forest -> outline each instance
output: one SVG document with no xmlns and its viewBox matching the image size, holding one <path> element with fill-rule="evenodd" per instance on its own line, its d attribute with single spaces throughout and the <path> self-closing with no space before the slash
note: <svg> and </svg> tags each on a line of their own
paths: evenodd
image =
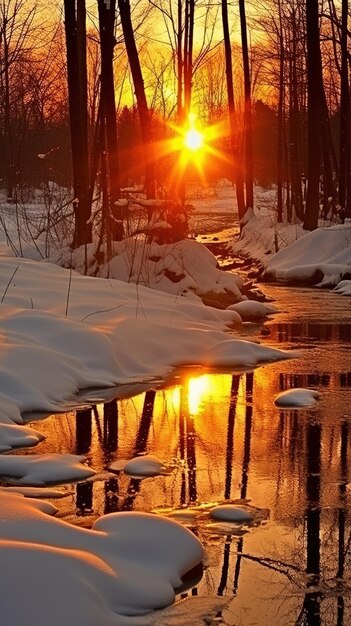
<svg viewBox="0 0 351 626">
<path fill-rule="evenodd" d="M 277 221 L 301 222 L 307 231 L 316 228 L 319 217 L 337 222 L 351 216 L 350 111 L 350 47 L 349 6 L 347 0 L 270 0 L 266 2 L 211 2 L 207 0 L 108 0 L 66 0 L 47 7 L 38 0 L 0 0 L 0 177 L 6 203 L 23 203 L 32 197 L 35 187 L 51 192 L 53 183 L 68 191 L 58 208 L 71 207 L 74 218 L 73 248 L 92 240 L 94 202 L 99 201 L 106 234 L 116 240 L 123 238 L 122 223 L 126 205 L 124 189 L 138 186 L 148 203 L 148 218 L 153 214 L 153 201 L 185 205 L 188 181 L 207 186 L 224 177 L 234 182 L 239 220 L 254 203 L 254 185 L 276 188 Z M 196 127 L 205 137 L 201 152 L 184 156 L 180 139 L 187 128 Z"/>
</svg>

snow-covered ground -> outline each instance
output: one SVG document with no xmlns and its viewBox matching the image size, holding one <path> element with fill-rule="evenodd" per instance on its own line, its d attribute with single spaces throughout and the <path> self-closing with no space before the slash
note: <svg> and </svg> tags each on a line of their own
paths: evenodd
<svg viewBox="0 0 351 626">
<path fill-rule="evenodd" d="M 22 413 L 32 411 L 52 412 L 74 405 L 80 390 L 164 379 L 183 366 L 238 370 L 252 369 L 262 363 L 288 358 L 291 354 L 246 340 L 240 310 L 245 320 L 275 312 L 246 301 L 241 293 L 242 281 L 238 276 L 220 271 L 211 253 L 193 240 L 160 246 L 140 236 L 118 244 L 111 259 L 99 267 L 100 277 L 84 276 L 59 264 L 83 270 L 86 250 L 48 249 L 48 241 L 21 241 L 22 252 L 32 258 L 15 257 L 18 247 L 8 244 L 16 239 L 17 216 L 12 216 L 13 231 L 3 230 L 0 263 L 1 350 L 0 355 L 0 448 L 2 452 L 40 442 L 41 434 L 24 426 Z M 2 568 L 0 577 L 1 615 L 4 623 L 19 626 L 25 622 L 30 626 L 50 623 L 59 626 L 107 626 L 165 624 L 182 625 L 212 623 L 211 611 L 222 604 L 220 600 L 199 600 L 183 605 L 144 617 L 140 615 L 171 604 L 182 575 L 202 560 L 202 548 L 195 536 L 177 523 L 142 514 L 119 514 L 106 516 L 97 521 L 92 530 L 78 529 L 53 517 L 55 509 L 53 505 L 5 490 L 0 491 L 1 520 L 0 549 Z M 278 235 L 264 206 L 261 214 L 252 217 L 245 226 L 243 239 L 236 245 L 247 246 L 253 256 L 269 258 L 267 270 L 290 280 L 293 271 L 306 276 L 317 268 L 332 285 L 331 276 L 338 276 L 334 283 L 347 290 L 347 269 L 350 264 L 350 225 L 335 227 L 326 233 L 321 229 L 300 239 L 301 231 L 294 225 Z M 95 472 L 77 455 L 0 456 L 0 473 L 15 484 L 30 487 L 78 480 Z M 241 306 L 220 310 L 204 306 L 199 297 L 207 293 L 225 294 Z M 87 249 L 89 272 L 97 274 L 96 245 Z M 298 242 L 274 256 L 274 251 L 288 235 Z M 45 249 L 56 264 L 38 260 Z M 21 590 L 21 602 L 14 596 L 13 588 Z M 221 202 L 233 199 L 220 197 Z M 11 205 L 4 208 L 11 213 Z"/>
<path fill-rule="evenodd" d="M 297 283 L 332 288 L 343 295 L 351 295 L 351 222 L 346 220 L 345 224 L 322 226 L 311 232 L 303 230 L 300 224 L 281 224 L 277 222 L 275 209 L 266 207 L 259 211 L 251 212 L 246 216 L 247 220 L 242 231 L 241 237 L 230 246 L 232 254 L 242 254 L 261 262 L 263 269 L 263 279 L 285 283 Z"/>
<path fill-rule="evenodd" d="M 22 413 L 35 410 L 50 412 L 74 405 L 79 390 L 164 378 L 181 366 L 228 367 L 235 370 L 252 368 L 262 363 L 285 358 L 291 354 L 241 339 L 239 335 L 242 321 L 236 310 L 220 310 L 206 307 L 197 296 L 184 297 L 111 278 L 88 277 L 50 263 L 2 256 L 0 262 L 1 351 L 0 356 L 0 446 L 2 451 L 38 443 L 43 436 L 23 424 Z M 0 491 L 0 555 L 2 566 L 0 578 L 1 616 L 5 624 L 36 626 L 48 624 L 74 626 L 180 625 L 216 623 L 216 613 L 223 604 L 220 598 L 192 599 L 159 612 L 152 612 L 173 603 L 182 575 L 202 560 L 202 548 L 195 536 L 178 523 L 147 514 L 118 514 L 101 517 L 90 531 L 79 529 L 53 517 L 56 508 L 43 500 L 32 500 L 30 496 L 40 494 L 23 489 L 44 486 L 50 498 L 46 485 L 81 480 L 95 473 L 81 456 L 73 455 L 17 455 L 0 456 L 0 473 L 11 485 L 19 485 L 20 494 L 5 489 Z M 199 277 L 203 272 L 207 258 L 213 273 L 210 278 L 221 276 L 206 251 L 198 260 Z M 237 299 L 241 299 L 238 279 L 232 277 Z M 13 591 L 19 587 L 22 593 L 20 603 Z M 201 251 L 198 243 L 193 250 Z"/>
</svg>

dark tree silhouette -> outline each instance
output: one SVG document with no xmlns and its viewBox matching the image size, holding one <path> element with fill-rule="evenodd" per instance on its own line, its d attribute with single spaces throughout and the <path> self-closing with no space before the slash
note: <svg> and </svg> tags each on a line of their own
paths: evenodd
<svg viewBox="0 0 351 626">
<path fill-rule="evenodd" d="M 254 204 L 253 187 L 254 178 L 253 167 L 253 141 L 252 118 L 251 85 L 249 57 L 245 3 L 245 0 L 239 0 L 239 5 L 242 47 L 244 78 L 244 96 L 245 100 L 244 107 L 244 124 L 245 146 L 245 178 L 246 196 L 245 209 L 253 208 Z"/>
<path fill-rule="evenodd" d="M 346 210 L 347 217 L 351 215 L 351 183 L 350 140 L 350 108 L 348 50 L 348 0 L 342 0 L 341 48 L 341 83 L 340 106 L 340 135 L 339 158 L 340 165 L 339 178 L 339 205 Z"/>
<path fill-rule="evenodd" d="M 108 3 L 103 0 L 98 0 L 101 61 L 101 90 L 100 94 L 101 102 L 100 113 L 101 117 L 102 131 L 104 142 L 103 148 L 106 156 L 109 186 L 108 211 L 111 218 L 115 216 L 111 223 L 111 235 L 114 240 L 119 240 L 123 239 L 123 226 L 120 212 L 114 203 L 119 199 L 120 195 L 119 167 L 116 114 L 113 63 L 113 58 L 115 42 L 115 27 L 116 1 L 112 0 Z"/>
<path fill-rule="evenodd" d="M 92 227 L 89 221 L 91 214 L 91 208 L 89 188 L 88 124 L 87 101 L 86 35 L 86 13 L 85 0 L 64 0 L 64 9 L 67 55 L 67 67 L 69 102 L 71 141 L 73 172 L 74 198 L 75 230 L 73 242 L 73 246 L 77 247 L 92 241 Z"/>
<path fill-rule="evenodd" d="M 318 227 L 319 205 L 319 192 L 321 164 L 320 117 L 321 117 L 320 86 L 322 79 L 322 66 L 320 46 L 319 29 L 318 0 L 306 0 L 307 47 L 307 62 L 308 116 L 308 145 L 307 168 L 308 185 L 307 194 L 306 209 L 303 226 L 307 230 L 312 230 Z"/>
<path fill-rule="evenodd" d="M 222 0 L 221 4 L 222 10 L 222 19 L 225 56 L 226 75 L 228 103 L 230 126 L 230 134 L 231 146 L 234 168 L 234 175 L 239 218 L 241 224 L 245 214 L 245 203 L 243 179 L 241 164 L 240 153 L 238 147 L 238 133 L 237 128 L 234 95 L 232 59 L 232 55 L 229 28 L 228 13 L 228 7 L 227 0 Z"/>
<path fill-rule="evenodd" d="M 145 191 L 148 198 L 155 198 L 155 175 L 154 168 L 155 164 L 152 134 L 151 117 L 147 102 L 143 78 L 140 61 L 136 45 L 131 17 L 131 9 L 129 0 L 118 0 L 118 4 L 123 34 L 134 86 L 140 120 L 141 131 L 144 148 L 145 170 Z"/>
</svg>

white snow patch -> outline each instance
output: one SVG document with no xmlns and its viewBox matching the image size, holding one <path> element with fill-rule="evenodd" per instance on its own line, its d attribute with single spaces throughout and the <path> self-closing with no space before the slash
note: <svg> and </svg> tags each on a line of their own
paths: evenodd
<svg viewBox="0 0 351 626">
<path fill-rule="evenodd" d="M 243 321 L 252 321 L 261 319 L 269 315 L 277 313 L 279 310 L 274 306 L 259 302 L 250 300 L 247 300 L 228 306 L 227 309 L 236 311 L 239 314 Z"/>
<path fill-rule="evenodd" d="M 174 368 L 186 365 L 201 365 L 214 367 L 255 366 L 259 363 L 288 357 L 287 353 L 231 338 L 223 331 L 235 325 L 240 317 L 236 311 L 214 309 L 203 304 L 116 280 L 105 280 L 82 276 L 51 264 L 20 259 L 0 258 L 0 284 L 3 290 L 3 301 L 0 306 L 3 322 L 0 329 L 1 350 L 0 355 L 0 422 L 10 424 L 22 422 L 21 413 L 38 410 L 49 412 L 60 410 L 71 405 L 78 391 L 89 388 L 110 387 L 169 375 Z M 170 328 L 172 341 L 170 345 Z"/>
<path fill-rule="evenodd" d="M 74 493 L 72 488 L 66 488 L 60 489 L 41 487 L 23 487 L 19 486 L 7 486 L 0 489 L 8 493 L 12 492 L 16 493 L 21 494 L 25 497 L 31 498 L 60 499 L 68 496 Z"/>
<path fill-rule="evenodd" d="M 253 516 L 248 507 L 245 507 L 241 505 L 229 504 L 225 505 L 220 505 L 212 509 L 210 512 L 211 517 L 214 519 L 227 522 L 242 523 L 247 523 L 253 521 Z"/>
<path fill-rule="evenodd" d="M 39 432 L 31 428 L 24 426 L 20 426 L 13 424 L 1 423 L 1 417 L 0 419 L 0 452 L 7 452 L 14 448 L 34 446 L 44 439 L 44 436 Z"/>
<path fill-rule="evenodd" d="M 351 280 L 341 280 L 333 290 L 336 293 L 342 295 L 351 297 Z"/>
<path fill-rule="evenodd" d="M 150 621 L 131 618 L 169 605 L 174 601 L 176 588 L 181 584 L 183 575 L 201 562 L 203 555 L 201 544 L 194 534 L 174 521 L 149 514 L 123 512 L 108 515 L 99 519 L 90 530 L 76 527 L 47 515 L 55 513 L 55 508 L 48 503 L 0 491 L 0 506 L 2 513 L 0 520 L 0 553 L 2 566 L 0 571 L 1 613 L 4 623 L 17 625 L 26 623 L 30 626 L 46 626 L 49 615 L 51 626 L 84 626 L 89 623 L 104 626 L 126 626 L 130 624 L 167 623 L 167 617 L 163 614 L 161 623 L 157 621 L 157 613 Z M 13 588 L 21 588 L 21 602 L 13 601 Z M 176 607 L 173 616 L 179 614 Z"/>
<path fill-rule="evenodd" d="M 189 296 L 193 295 L 202 296 L 211 293 L 231 295 L 233 302 L 242 300 L 241 289 L 243 285 L 243 279 L 237 274 L 226 272 L 218 268 L 216 258 L 205 246 L 194 240 L 183 240 L 170 244 L 160 244 L 153 242 L 148 242 L 144 236 L 136 236 L 113 244 L 114 248 L 112 258 L 108 263 L 90 264 L 89 273 L 103 277 L 113 278 L 127 282 L 145 286 L 179 296 Z M 85 262 L 85 248 L 80 248 L 74 251 L 67 248 L 60 251 L 49 260 L 63 266 L 70 266 L 83 273 Z M 87 248 L 87 254 L 90 259 L 94 258 L 96 251 L 96 244 L 90 244 Z"/>
<path fill-rule="evenodd" d="M 53 483 L 58 483 L 71 482 L 85 479 L 95 474 L 94 470 L 82 464 L 86 457 L 76 455 L 66 454 L 48 454 L 46 455 L 28 455 L 4 456 L 0 455 L 0 476 L 5 477 L 9 477 L 10 482 L 25 485 L 38 486 Z"/>
<path fill-rule="evenodd" d="M 118 461 L 110 465 L 109 469 L 113 471 L 123 471 L 128 474 L 142 477 L 153 476 L 166 473 L 167 471 L 167 467 L 161 460 L 151 454 L 135 457 L 124 463 Z"/>
<path fill-rule="evenodd" d="M 320 397 L 320 393 L 314 390 L 302 388 L 296 388 L 287 390 L 281 393 L 275 398 L 274 402 L 276 406 L 283 408 L 306 407 L 313 406 L 317 401 Z"/>
<path fill-rule="evenodd" d="M 297 354 L 292 352 L 286 352 L 283 357 L 280 351 L 274 348 L 267 348 L 249 341 L 241 340 L 227 340 L 216 346 L 216 353 L 208 355 L 208 364 L 218 368 L 225 367 L 250 368 L 255 367 L 255 364 L 259 363 L 274 361 L 278 358 L 294 358 Z"/>
</svg>

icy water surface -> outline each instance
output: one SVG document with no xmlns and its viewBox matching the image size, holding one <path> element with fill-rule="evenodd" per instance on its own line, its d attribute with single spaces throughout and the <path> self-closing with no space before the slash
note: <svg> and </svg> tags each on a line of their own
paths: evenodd
<svg viewBox="0 0 351 626">
<path fill-rule="evenodd" d="M 82 411 L 52 417 L 34 425 L 48 438 L 30 453 L 63 451 L 86 454 L 89 462 L 99 473 L 96 479 L 69 488 L 67 497 L 55 501 L 62 517 L 74 523 L 89 525 L 96 516 L 114 511 L 135 509 L 171 515 L 188 526 L 199 536 L 206 548 L 206 566 L 202 580 L 186 593 L 195 595 L 212 594 L 232 596 L 229 608 L 218 616 L 218 623 L 239 626 L 349 626 L 351 622 L 351 517 L 350 513 L 351 437 L 351 299 L 316 290 L 279 288 L 264 285 L 265 293 L 275 299 L 282 311 L 263 325 L 247 326 L 248 334 L 267 344 L 301 351 L 297 359 L 265 366 L 250 373 L 191 376 L 182 378 L 176 386 L 168 389 L 150 389 L 145 393 Z M 109 465 L 116 460 L 127 459 L 149 452 L 173 467 L 168 475 L 142 479 L 109 472 Z M 307 387 L 320 390 L 321 398 L 314 408 L 300 410 L 280 410 L 273 403 L 278 392 L 292 387 Z M 247 503 L 252 509 L 254 523 L 240 526 L 211 521 L 209 510 L 212 505 L 229 501 Z"/>
</svg>

